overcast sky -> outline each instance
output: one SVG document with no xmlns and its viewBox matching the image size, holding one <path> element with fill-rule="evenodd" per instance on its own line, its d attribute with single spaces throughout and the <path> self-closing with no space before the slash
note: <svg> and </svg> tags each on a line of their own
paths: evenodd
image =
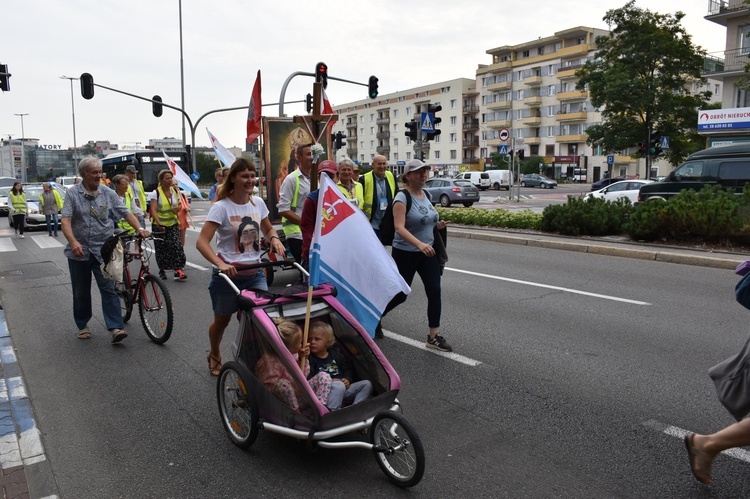
<svg viewBox="0 0 750 499">
<path fill-rule="evenodd" d="M 350 1 L 182 0 L 182 28 L 186 111 L 194 122 L 207 111 L 248 105 L 257 70 L 262 70 L 262 103 L 278 103 L 282 85 L 288 76 L 296 71 L 313 72 L 317 61 L 327 62 L 330 76 L 366 83 L 370 74 L 379 77 L 380 95 L 462 77 L 473 79 L 478 65 L 491 63 L 487 49 L 526 42 L 577 26 L 608 28 L 602 19 L 607 10 L 625 6 L 625 0 L 538 0 L 534 2 L 361 0 Z M 95 83 L 145 97 L 159 94 L 165 102 L 180 107 L 180 55 L 179 0 L 3 0 L 0 6 L 0 63 L 7 64 L 12 75 L 10 92 L 0 93 L 0 134 L 21 137 L 21 119 L 14 114 L 29 113 L 23 119 L 25 136 L 65 148 L 73 146 L 70 82 L 59 77 L 92 73 Z M 78 80 L 74 82 L 76 139 L 78 146 L 90 140 L 106 140 L 123 145 L 147 144 L 150 138 L 183 137 L 180 113 L 165 108 L 162 118 L 153 117 L 150 103 L 98 88 L 92 101 L 82 99 Z M 721 57 L 725 46 L 725 28 L 705 20 L 709 0 L 665 0 L 650 3 L 639 0 L 636 5 L 663 13 L 686 12 L 683 23 L 696 44 Z M 209 115 L 197 126 L 196 145 L 209 146 L 206 126 L 225 147 L 244 147 L 246 110 Z M 326 92 L 333 106 L 366 98 L 366 87 L 331 81 Z M 298 76 L 289 84 L 285 101 L 302 100 L 312 89 L 313 78 Z M 285 115 L 305 114 L 304 104 L 285 104 Z M 278 116 L 278 105 L 263 107 L 264 116 Z"/>
</svg>

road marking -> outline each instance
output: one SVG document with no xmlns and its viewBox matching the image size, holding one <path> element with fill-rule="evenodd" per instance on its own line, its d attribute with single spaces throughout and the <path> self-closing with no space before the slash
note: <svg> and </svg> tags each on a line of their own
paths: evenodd
<svg viewBox="0 0 750 499">
<path fill-rule="evenodd" d="M 4 238 L 0 238 L 0 252 L 4 252 L 17 251 L 17 249 L 13 243 L 12 239 L 8 237 Z"/>
<path fill-rule="evenodd" d="M 589 292 L 538 283 L 509 278 L 501 277 L 464 270 L 446 267 L 445 270 L 497 280 L 538 287 L 587 296 L 632 304 L 650 306 L 651 304 L 647 302 L 640 301 Z"/>
<path fill-rule="evenodd" d="M 469 366 L 477 366 L 483 363 L 482 362 L 451 352 L 442 352 L 431 348 L 427 348 L 424 342 L 418 341 L 398 334 L 384 329 L 384 336 L 406 344 L 422 350 L 424 350 L 439 356 L 444 357 Z"/>
<path fill-rule="evenodd" d="M 190 262 L 186 262 L 186 266 L 200 270 L 204 271 L 211 270 L 211 269 L 206 267 L 195 264 Z"/>
<path fill-rule="evenodd" d="M 642 423 L 646 426 L 673 437 L 683 440 L 686 435 L 691 432 L 687 430 L 653 420 L 649 420 Z M 722 454 L 750 463 L 750 452 L 744 450 L 740 448 L 734 448 L 723 451 Z"/>
<path fill-rule="evenodd" d="M 45 235 L 44 236 L 40 235 L 35 235 L 30 238 L 42 249 L 63 247 L 63 245 L 56 238 Z"/>
</svg>

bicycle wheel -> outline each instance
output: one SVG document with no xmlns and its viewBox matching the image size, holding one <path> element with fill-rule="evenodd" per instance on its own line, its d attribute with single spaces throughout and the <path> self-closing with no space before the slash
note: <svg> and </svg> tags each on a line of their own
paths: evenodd
<svg viewBox="0 0 750 499">
<path fill-rule="evenodd" d="M 241 364 L 235 361 L 230 361 L 223 365 L 217 384 L 217 397 L 222 423 L 229 437 L 235 445 L 243 449 L 249 448 L 256 440 L 259 430 L 259 412 L 255 398 L 251 396 L 249 389 L 251 376 L 248 370 Z"/>
<path fill-rule="evenodd" d="M 130 286 L 128 279 L 128 275 L 126 271 L 123 271 L 123 282 L 116 285 L 118 295 L 120 299 L 122 317 L 124 322 L 127 323 L 132 315 L 133 305 Z"/>
<path fill-rule="evenodd" d="M 269 288 L 270 288 L 274 280 L 275 267 L 264 267 L 263 270 L 265 274 L 267 284 Z M 271 261 L 267 258 L 261 258 L 261 262 L 269 262 Z"/>
<path fill-rule="evenodd" d="M 168 290 L 161 280 L 154 276 L 149 274 L 144 277 L 139 293 L 139 311 L 142 324 L 147 334 L 152 341 L 158 344 L 163 344 L 168 340 L 171 334 L 173 326 L 173 310 L 171 298 Z"/>
<path fill-rule="evenodd" d="M 424 451 L 421 440 L 412 426 L 402 415 L 392 411 L 384 411 L 375 417 L 370 430 L 371 442 L 375 447 L 373 451 L 378 464 L 390 481 L 402 487 L 412 487 L 421 481 L 425 469 L 425 460 Z"/>
</svg>

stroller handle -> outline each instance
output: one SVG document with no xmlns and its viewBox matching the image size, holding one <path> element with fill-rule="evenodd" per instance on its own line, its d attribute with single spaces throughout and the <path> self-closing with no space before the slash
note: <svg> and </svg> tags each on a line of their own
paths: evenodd
<svg viewBox="0 0 750 499">
<path fill-rule="evenodd" d="M 295 268 L 308 278 L 309 274 L 305 268 L 293 260 L 280 260 L 278 261 L 263 261 L 250 264 L 231 264 L 239 271 L 251 270 L 263 268 L 276 267 L 291 266 Z M 218 271 L 218 275 L 220 275 L 235 292 L 238 296 L 242 292 L 234 283 L 231 278 L 221 271 Z"/>
</svg>

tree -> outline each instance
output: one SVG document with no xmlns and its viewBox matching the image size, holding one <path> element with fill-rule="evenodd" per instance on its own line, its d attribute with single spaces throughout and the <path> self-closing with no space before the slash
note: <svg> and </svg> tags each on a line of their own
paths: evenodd
<svg viewBox="0 0 750 499">
<path fill-rule="evenodd" d="M 199 172 L 200 176 L 198 183 L 202 185 L 213 185 L 215 182 L 215 170 L 223 165 L 219 160 L 211 155 L 200 152 L 196 152 L 196 170 Z"/>
<path fill-rule="evenodd" d="M 650 132 L 657 131 L 670 138 L 670 149 L 664 152 L 671 163 L 677 164 L 690 153 L 701 148 L 697 134 L 696 111 L 705 107 L 712 93 L 707 91 L 691 95 L 688 83 L 706 81 L 701 76 L 705 51 L 692 43 L 692 38 L 681 25 L 685 13 L 661 14 L 635 7 L 634 1 L 630 1 L 624 7 L 608 11 L 603 19 L 609 26 L 616 26 L 609 35 L 597 37 L 596 44 L 598 52 L 595 59 L 586 63 L 576 74 L 579 78 L 576 88 L 580 90 L 588 89 L 592 105 L 602 109 L 602 123 L 587 128 L 588 143 L 601 144 L 605 152 L 614 152 L 634 147 L 641 143 L 648 145 Z M 645 171 L 650 175 L 650 163 Z"/>
</svg>

